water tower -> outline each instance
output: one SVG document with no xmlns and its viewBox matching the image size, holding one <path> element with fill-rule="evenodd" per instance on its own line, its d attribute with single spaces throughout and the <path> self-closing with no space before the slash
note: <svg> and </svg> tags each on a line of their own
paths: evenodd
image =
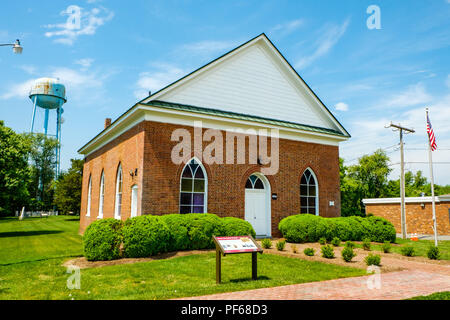
<svg viewBox="0 0 450 320">
<path fill-rule="evenodd" d="M 36 111 L 37 107 L 43 108 L 45 113 L 43 133 L 47 136 L 48 134 L 48 123 L 50 110 L 56 110 L 56 132 L 55 136 L 59 143 L 56 149 L 56 161 L 55 176 L 58 177 L 60 170 L 60 157 L 61 135 L 61 116 L 64 110 L 63 110 L 62 106 L 66 101 L 65 90 L 65 86 L 60 83 L 58 79 L 48 78 L 38 78 L 32 86 L 29 96 L 29 98 L 34 102 L 30 132 L 34 133 Z"/>
</svg>

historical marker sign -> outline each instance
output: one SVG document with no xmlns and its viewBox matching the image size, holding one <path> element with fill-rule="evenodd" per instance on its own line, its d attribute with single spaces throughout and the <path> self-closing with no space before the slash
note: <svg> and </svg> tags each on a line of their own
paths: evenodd
<svg viewBox="0 0 450 320">
<path fill-rule="evenodd" d="M 216 282 L 219 283 L 221 282 L 221 256 L 227 254 L 250 253 L 252 254 L 252 279 L 255 280 L 257 279 L 257 252 L 262 253 L 263 251 L 259 245 L 251 235 L 241 236 L 217 237 L 213 236 L 213 239 L 216 245 Z"/>
</svg>

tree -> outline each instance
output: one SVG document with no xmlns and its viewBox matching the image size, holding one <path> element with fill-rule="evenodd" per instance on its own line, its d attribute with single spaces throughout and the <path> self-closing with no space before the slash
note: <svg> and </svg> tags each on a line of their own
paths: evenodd
<svg viewBox="0 0 450 320">
<path fill-rule="evenodd" d="M 19 210 L 22 206 L 27 204 L 29 195 L 28 188 L 30 181 L 30 172 L 27 161 L 29 152 L 31 148 L 30 141 L 23 135 L 15 133 L 12 129 L 4 125 L 4 121 L 0 121 L 0 215 L 11 215 L 15 210 Z"/>
<path fill-rule="evenodd" d="M 347 167 L 344 166 L 343 159 L 340 163 L 341 179 L 341 213 L 343 216 L 354 215 L 363 215 L 365 210 L 361 200 L 364 198 L 378 198 L 383 196 L 386 192 L 388 184 L 388 176 L 391 171 L 388 164 L 389 159 L 384 151 L 380 149 L 369 155 L 364 155 L 358 160 L 358 164 Z"/>
<path fill-rule="evenodd" d="M 31 149 L 29 154 L 31 175 L 31 183 L 29 187 L 30 201 L 31 210 L 48 210 L 52 209 L 53 203 L 53 199 L 55 172 L 56 164 L 55 160 L 56 152 L 56 148 L 59 144 L 56 139 L 40 133 L 29 133 L 24 136 L 30 141 Z"/>
<path fill-rule="evenodd" d="M 70 212 L 79 213 L 80 211 L 81 194 L 82 184 L 83 169 L 84 161 L 79 159 L 71 159 L 71 166 L 68 171 L 61 174 L 55 184 L 54 203 L 58 209 L 59 212 L 66 214 Z"/>
</svg>

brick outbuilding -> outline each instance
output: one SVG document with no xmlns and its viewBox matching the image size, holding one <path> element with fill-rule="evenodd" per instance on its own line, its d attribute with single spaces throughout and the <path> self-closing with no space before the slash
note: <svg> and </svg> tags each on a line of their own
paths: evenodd
<svg viewBox="0 0 450 320">
<path fill-rule="evenodd" d="M 339 142 L 347 140 L 350 136 L 342 126 L 264 34 L 262 34 L 137 103 L 112 123 L 108 119 L 102 131 L 78 151 L 85 156 L 82 191 L 80 233 L 96 219 L 111 217 L 124 220 L 130 217 L 146 214 L 162 215 L 171 213 L 208 212 L 224 217 L 231 216 L 248 220 L 254 227 L 259 237 L 279 236 L 278 224 L 281 219 L 292 214 L 309 213 L 330 217 L 340 216 L 339 155 Z"/>
<path fill-rule="evenodd" d="M 414 233 L 421 234 L 430 235 L 434 233 L 432 215 L 432 197 L 405 197 L 406 226 L 408 234 Z M 385 218 L 393 223 L 397 233 L 401 233 L 401 198 L 380 198 L 378 199 L 362 199 L 366 209 L 366 213 Z M 450 195 L 435 196 L 435 209 L 438 235 L 450 235 Z"/>
</svg>

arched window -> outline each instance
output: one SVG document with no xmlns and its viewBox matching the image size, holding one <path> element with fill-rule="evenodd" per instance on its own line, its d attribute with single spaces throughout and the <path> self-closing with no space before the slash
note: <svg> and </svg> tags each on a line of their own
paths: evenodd
<svg viewBox="0 0 450 320">
<path fill-rule="evenodd" d="M 104 196 L 104 186 L 105 188 L 104 179 L 104 172 L 103 170 L 101 174 L 100 185 L 99 203 L 99 207 L 98 218 L 103 218 L 103 214 Z"/>
<path fill-rule="evenodd" d="M 318 187 L 317 180 L 315 176 L 313 171 L 308 167 L 304 172 L 301 178 L 300 187 L 300 200 L 301 208 L 300 213 L 308 213 L 317 215 L 319 214 L 318 197 Z"/>
<path fill-rule="evenodd" d="M 120 219 L 121 215 L 122 199 L 122 168 L 120 163 L 117 170 L 116 179 L 116 187 L 115 206 L 115 217 L 116 219 Z"/>
<path fill-rule="evenodd" d="M 207 211 L 207 176 L 203 166 L 200 162 L 195 159 L 190 160 L 184 168 L 181 176 L 180 191 L 180 213 L 203 213 Z"/>
<path fill-rule="evenodd" d="M 88 187 L 87 202 L 86 216 L 90 216 L 91 202 L 91 174 L 89 177 Z"/>
<path fill-rule="evenodd" d="M 247 180 L 245 187 L 247 189 L 264 189 L 264 184 L 259 177 L 253 174 Z"/>
</svg>

